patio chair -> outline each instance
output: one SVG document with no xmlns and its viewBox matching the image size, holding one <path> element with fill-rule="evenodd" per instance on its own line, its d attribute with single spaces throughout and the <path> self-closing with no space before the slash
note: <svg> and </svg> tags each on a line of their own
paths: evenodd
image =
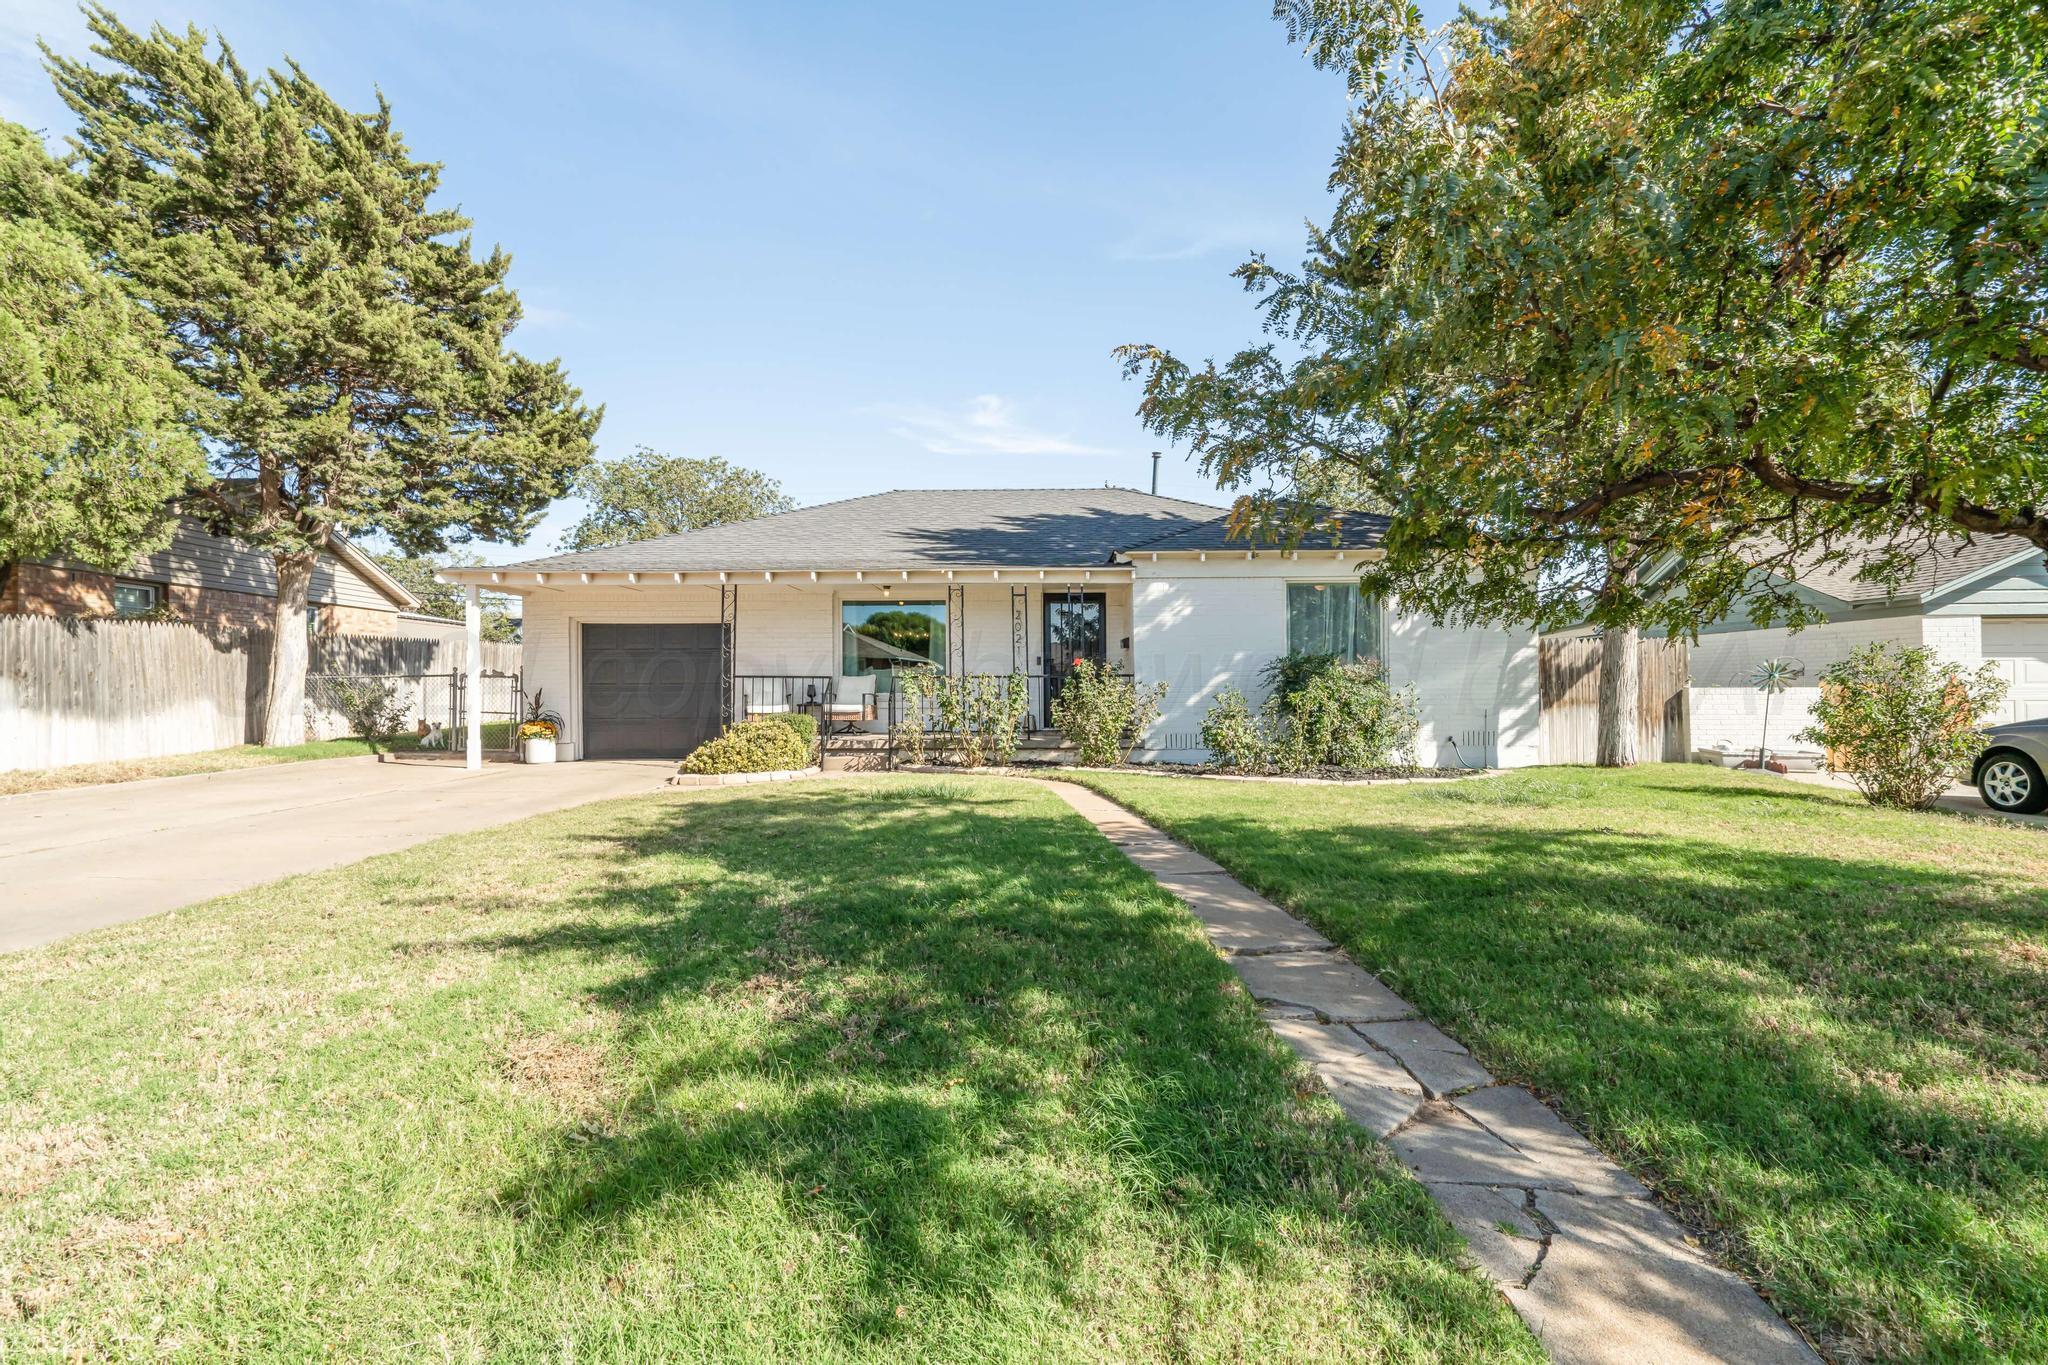
<svg viewBox="0 0 2048 1365">
<path fill-rule="evenodd" d="M 824 726 L 832 733 L 852 733 L 857 731 L 862 723 L 875 718 L 876 694 L 876 677 L 871 675 L 841 676 L 833 681 L 823 705 Z"/>
</svg>

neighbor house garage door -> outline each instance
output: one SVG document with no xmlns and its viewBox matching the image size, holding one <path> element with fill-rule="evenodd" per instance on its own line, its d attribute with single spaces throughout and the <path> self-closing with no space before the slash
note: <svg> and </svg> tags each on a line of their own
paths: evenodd
<svg viewBox="0 0 2048 1365">
<path fill-rule="evenodd" d="M 719 717 L 720 629 L 717 625 L 586 625 L 582 626 L 582 756 L 587 758 L 682 757 L 716 732 Z"/>
<path fill-rule="evenodd" d="M 1983 651 L 1986 661 L 1996 666 L 2011 688 L 1993 719 L 2003 722 L 2048 717 L 2048 619 L 2026 618 L 1986 618 L 1983 623 Z"/>
</svg>

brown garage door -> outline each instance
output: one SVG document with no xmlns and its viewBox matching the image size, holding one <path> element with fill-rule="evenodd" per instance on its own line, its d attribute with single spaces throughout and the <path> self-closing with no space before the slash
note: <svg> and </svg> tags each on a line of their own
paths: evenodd
<svg viewBox="0 0 2048 1365">
<path fill-rule="evenodd" d="M 719 627 L 715 625 L 587 625 L 582 627 L 582 756 L 589 758 L 682 757 L 718 730 Z"/>
</svg>

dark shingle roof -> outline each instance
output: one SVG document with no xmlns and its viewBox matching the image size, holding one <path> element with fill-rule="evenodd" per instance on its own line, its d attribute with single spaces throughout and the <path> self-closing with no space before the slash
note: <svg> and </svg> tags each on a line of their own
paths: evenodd
<svg viewBox="0 0 2048 1365">
<path fill-rule="evenodd" d="M 1925 600 L 1955 583 L 2037 549 L 2024 539 L 2006 536 L 1942 537 L 1916 558 L 1894 588 L 1878 581 L 1857 578 L 1859 572 L 1882 553 L 1882 546 L 1872 541 L 1866 554 L 1839 563 L 1806 565 L 1790 575 L 1800 586 L 1854 606 Z"/>
<path fill-rule="evenodd" d="M 1294 548 L 1361 549 L 1379 546 L 1390 523 L 1389 518 L 1375 513 L 1322 511 L 1314 519 L 1314 529 L 1304 535 Z M 1227 516 L 1221 516 L 1138 545 L 1120 547 L 1127 552 L 1236 550 L 1277 548 L 1282 543 L 1273 535 L 1230 536 Z"/>
<path fill-rule="evenodd" d="M 1129 546 L 1199 526 L 1221 514 L 1212 506 L 1118 488 L 899 490 L 848 499 L 761 518 L 617 546 L 538 559 L 504 567 L 549 571 L 620 572 L 705 572 L 717 570 L 887 569 L 958 566 L 1063 567 L 1101 564 Z"/>
</svg>

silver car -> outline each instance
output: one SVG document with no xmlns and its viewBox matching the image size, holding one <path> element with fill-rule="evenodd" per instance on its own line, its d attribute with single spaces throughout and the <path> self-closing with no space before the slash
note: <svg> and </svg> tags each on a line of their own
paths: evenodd
<svg viewBox="0 0 2048 1365">
<path fill-rule="evenodd" d="M 2048 717 L 1985 728 L 1987 747 L 1974 762 L 1970 778 L 1989 807 L 2002 812 L 2032 814 L 2048 809 L 2048 737 Z"/>
</svg>

